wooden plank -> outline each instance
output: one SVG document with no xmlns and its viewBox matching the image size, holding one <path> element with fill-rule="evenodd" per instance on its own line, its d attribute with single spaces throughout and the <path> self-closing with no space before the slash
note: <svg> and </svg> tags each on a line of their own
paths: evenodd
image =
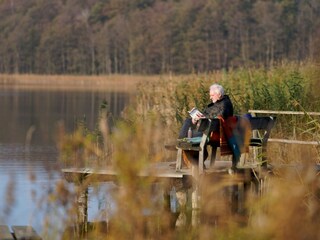
<svg viewBox="0 0 320 240">
<path fill-rule="evenodd" d="M 110 169 L 106 169 L 84 168 L 63 168 L 62 171 L 67 179 L 71 182 L 75 181 L 73 179 L 85 179 L 90 182 L 98 182 L 111 181 L 116 179 L 117 173 L 114 171 L 110 171 Z M 162 162 L 151 165 L 150 167 L 137 176 L 143 177 L 162 178 L 168 178 L 181 179 L 186 176 L 192 176 L 191 169 L 183 168 L 176 172 L 176 164 L 175 160 L 170 162 Z M 206 167 L 205 172 L 216 173 L 226 173 L 227 169 L 231 167 L 231 161 L 227 161 L 215 161 L 214 165 L 210 166 L 207 166 L 209 161 L 205 161 Z M 254 168 L 258 165 L 249 165 L 243 166 L 240 168 Z M 111 179 L 109 174 L 113 174 L 112 175 Z M 73 178 L 70 178 L 71 175 Z"/>
<path fill-rule="evenodd" d="M 183 178 L 184 176 L 188 176 L 192 175 L 191 173 L 191 169 L 183 168 L 178 171 L 175 170 L 176 164 L 176 161 L 162 162 L 150 165 L 150 167 L 137 175 L 143 177 L 166 178 Z M 98 182 L 101 181 L 108 181 L 108 180 L 112 181 L 112 178 L 107 177 L 110 175 L 116 177 L 117 175 L 116 171 L 112 171 L 109 169 L 82 168 L 81 168 L 65 168 L 61 170 L 65 175 L 72 174 L 77 175 L 81 175 L 93 180 Z M 231 161 L 216 161 L 210 168 L 210 172 L 218 172 L 216 173 L 222 172 L 231 167 Z M 248 168 L 256 167 L 256 165 L 245 166 Z M 205 164 L 208 164 L 208 161 L 205 161 Z M 209 166 L 205 167 L 209 170 Z"/>
<path fill-rule="evenodd" d="M 94 171 L 91 173 L 83 172 L 80 170 L 72 168 L 69 169 L 62 169 L 62 173 L 63 172 L 66 179 L 70 182 L 82 182 L 78 180 L 81 179 L 90 179 L 91 182 L 101 182 L 112 181 L 116 180 L 117 176 L 116 174 L 114 175 L 109 175 L 103 171 Z M 164 170 L 160 172 L 154 172 L 150 171 L 138 174 L 137 176 L 142 177 L 164 178 L 183 178 L 184 175 L 191 175 L 190 170 L 185 169 L 183 170 L 178 171 L 178 173 L 175 169 L 173 170 Z"/>
<path fill-rule="evenodd" d="M 114 170 L 110 168 L 108 169 L 83 168 L 82 168 L 63 168 L 62 171 L 68 181 L 72 182 L 76 182 L 83 177 L 87 179 L 90 178 L 94 183 L 94 181 L 98 182 L 103 181 L 111 181 L 116 179 L 118 173 Z M 175 162 L 168 162 L 164 163 L 159 163 L 151 165 L 146 169 L 137 174 L 137 176 L 142 177 L 166 178 L 183 178 L 184 175 L 191 175 L 191 170 L 185 169 L 187 170 L 182 170 L 177 172 L 175 168 Z"/>
<path fill-rule="evenodd" d="M 316 141 L 305 141 L 297 140 L 285 139 L 281 139 L 269 138 L 268 141 L 271 142 L 276 142 L 283 143 L 294 144 L 311 145 L 319 145 L 320 143 L 320 142 Z"/>
<path fill-rule="evenodd" d="M 247 112 L 252 113 L 256 113 L 271 114 L 275 114 L 292 115 L 309 115 L 320 116 L 320 112 L 311 112 L 295 111 L 280 111 L 264 110 L 250 110 Z"/>
<path fill-rule="evenodd" d="M 320 116 L 320 112 L 312 112 L 294 111 L 281 111 L 263 110 L 250 110 L 247 112 L 255 114 L 258 113 L 266 114 L 293 115 L 305 115 L 316 116 Z M 285 143 L 292 144 L 312 145 L 319 145 L 320 143 L 317 141 L 304 141 L 300 140 L 284 139 L 279 139 L 269 138 L 268 141 L 271 142 Z"/>
<path fill-rule="evenodd" d="M 40 240 L 42 239 L 36 232 L 33 228 L 32 226 L 13 226 L 10 228 L 12 228 L 14 235 L 17 240 Z"/>
<path fill-rule="evenodd" d="M 0 225 L 0 240 L 14 240 L 14 239 L 12 235 L 8 226 L 4 225 Z"/>
</svg>

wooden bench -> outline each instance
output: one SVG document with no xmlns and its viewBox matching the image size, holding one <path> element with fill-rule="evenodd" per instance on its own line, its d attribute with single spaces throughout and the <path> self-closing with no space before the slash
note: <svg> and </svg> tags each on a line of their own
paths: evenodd
<svg viewBox="0 0 320 240">
<path fill-rule="evenodd" d="M 267 153 L 266 155 L 267 147 L 267 143 L 270 136 L 271 131 L 275 124 L 276 118 L 271 116 L 267 117 L 254 117 L 250 118 L 250 123 L 252 132 L 252 136 L 250 140 L 250 144 L 248 144 L 252 147 L 257 147 L 262 151 L 254 158 L 260 160 L 261 166 L 266 167 L 267 167 Z"/>
<path fill-rule="evenodd" d="M 0 240 L 40 240 L 42 239 L 31 226 L 12 226 L 11 229 L 6 225 L 0 225 Z"/>
<path fill-rule="evenodd" d="M 185 140 L 178 140 L 176 148 L 177 148 L 176 171 L 180 171 L 182 166 L 183 151 L 195 151 L 199 152 L 198 166 L 199 174 L 202 174 L 204 170 L 205 150 L 208 146 L 212 146 L 208 143 L 208 138 L 212 131 L 218 131 L 220 124 L 219 119 L 209 119 L 206 121 L 206 125 L 201 127 L 203 130 L 204 128 L 202 137 L 198 138 L 193 138 Z M 276 117 L 252 117 L 248 118 L 251 127 L 252 135 L 249 145 L 252 147 L 257 147 L 261 150 L 259 155 L 260 159 L 260 163 L 263 167 L 267 165 L 266 154 L 266 150 L 268 139 L 270 135 L 271 130 L 275 123 Z M 210 150 L 215 154 L 211 154 L 210 161 L 214 163 L 215 157 L 216 149 Z M 212 148 L 218 147 L 213 145 Z"/>
</svg>

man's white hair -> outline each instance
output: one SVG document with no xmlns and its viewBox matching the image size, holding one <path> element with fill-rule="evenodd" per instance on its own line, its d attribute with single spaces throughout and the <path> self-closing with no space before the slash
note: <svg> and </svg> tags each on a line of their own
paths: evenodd
<svg viewBox="0 0 320 240">
<path fill-rule="evenodd" d="M 212 84 L 209 89 L 209 90 L 221 95 L 221 97 L 223 97 L 225 93 L 224 90 L 224 89 L 221 85 L 217 84 Z"/>
</svg>

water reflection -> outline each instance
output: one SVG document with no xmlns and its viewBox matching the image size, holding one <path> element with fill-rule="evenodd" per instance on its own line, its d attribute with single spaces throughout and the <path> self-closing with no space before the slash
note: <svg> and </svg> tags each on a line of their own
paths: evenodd
<svg viewBox="0 0 320 240">
<path fill-rule="evenodd" d="M 87 124 L 90 129 L 94 128 L 97 121 L 99 106 L 105 99 L 109 105 L 110 110 L 115 116 L 119 115 L 128 100 L 128 94 L 112 92 L 108 93 L 95 92 L 63 91 L 28 91 L 7 89 L 0 91 L 0 107 L 1 111 L 0 116 L 0 122 L 3 127 L 0 136 L 0 142 L 9 142 L 13 143 L 18 142 L 25 142 L 28 130 L 33 126 L 35 129 L 32 140 L 35 143 L 48 143 L 52 144 L 54 140 L 54 133 L 56 129 L 56 125 L 58 121 L 63 121 L 68 130 L 74 129 L 76 119 L 81 119 L 85 118 Z"/>
<path fill-rule="evenodd" d="M 52 146 L 34 146 L 27 150 L 23 144 L 0 144 L 0 179 L 1 183 L 0 188 L 0 199 L 2 200 L 0 206 L 1 213 L 0 218 L 0 224 L 15 225 L 25 225 L 32 224 L 36 229 L 40 230 L 42 227 L 45 211 L 39 211 L 41 200 L 46 199 L 46 194 L 53 189 L 55 181 L 61 178 L 57 168 L 57 163 L 56 159 L 57 155 L 56 149 Z"/>
<path fill-rule="evenodd" d="M 11 225 L 32 225 L 39 233 L 43 229 L 44 219 L 48 212 L 48 210 L 44 200 L 50 192 L 54 191 L 54 185 L 61 177 L 57 160 L 58 154 L 56 147 L 55 136 L 57 129 L 57 125 L 60 120 L 64 123 L 66 130 L 70 132 L 74 130 L 76 120 L 85 118 L 88 129 L 94 129 L 97 123 L 99 108 L 100 104 L 105 100 L 108 104 L 111 111 L 116 118 L 121 113 L 128 101 L 129 97 L 128 93 L 92 91 L 45 91 L 5 89 L 0 90 L 0 121 L 1 125 L 0 144 L 0 224 Z M 55 227 L 59 228 L 58 223 Z"/>
</svg>

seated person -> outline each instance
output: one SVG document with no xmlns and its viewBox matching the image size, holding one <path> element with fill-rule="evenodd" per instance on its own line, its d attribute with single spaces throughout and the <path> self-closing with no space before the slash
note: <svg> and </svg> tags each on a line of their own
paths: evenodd
<svg viewBox="0 0 320 240">
<path fill-rule="evenodd" d="M 225 95 L 224 90 L 222 86 L 218 84 L 214 84 L 210 86 L 209 90 L 210 98 L 212 102 L 203 110 L 203 114 L 204 114 L 206 118 L 211 118 L 222 117 L 223 119 L 227 119 L 228 117 L 233 116 L 233 105 L 228 95 Z M 187 137 L 187 134 L 190 127 L 193 131 L 193 137 L 202 135 L 202 133 L 198 132 L 195 131 L 196 125 L 199 120 L 199 118 L 187 118 L 184 122 L 179 134 L 179 139 Z"/>
<path fill-rule="evenodd" d="M 217 117 L 221 118 L 226 119 L 233 116 L 233 105 L 228 95 L 225 94 L 224 89 L 221 85 L 217 84 L 210 85 L 209 91 L 211 103 L 207 105 L 207 106 L 203 111 L 204 116 L 207 118 L 217 118 Z M 200 118 L 194 117 L 196 118 L 187 118 L 184 122 L 182 127 L 179 133 L 179 138 L 181 139 L 187 137 L 190 126 L 192 130 L 192 136 L 197 137 L 202 135 L 202 132 L 196 131 L 196 126 Z M 233 168 L 235 168 L 238 160 L 233 157 Z M 192 158 L 196 158 L 195 153 L 190 153 L 195 156 Z M 207 157 L 207 152 L 205 157 Z"/>
</svg>

